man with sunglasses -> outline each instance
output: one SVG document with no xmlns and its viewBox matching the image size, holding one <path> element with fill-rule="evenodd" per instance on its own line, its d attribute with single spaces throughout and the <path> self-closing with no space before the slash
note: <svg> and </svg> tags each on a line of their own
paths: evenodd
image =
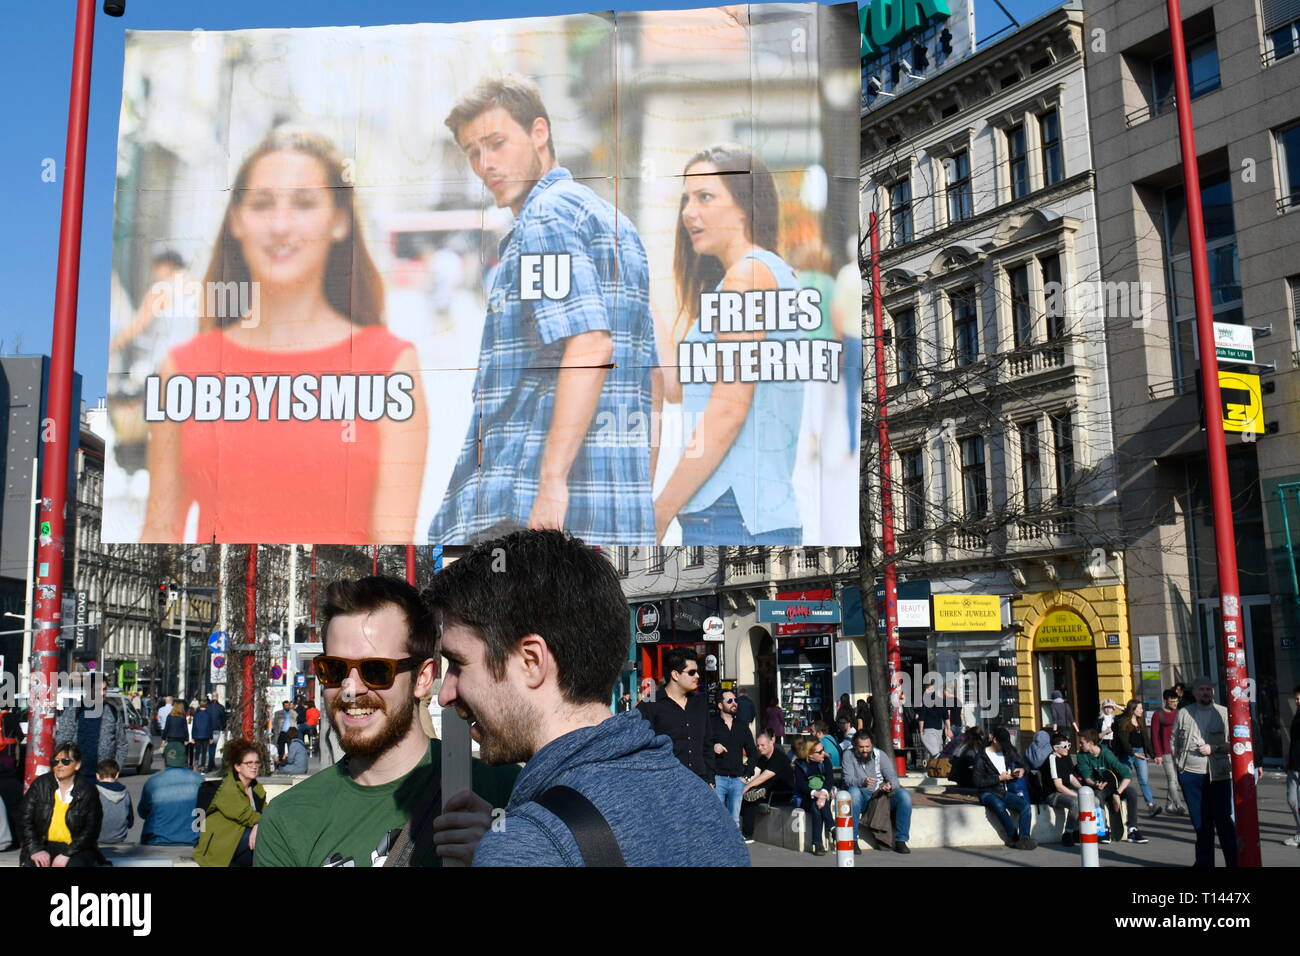
<svg viewBox="0 0 1300 956">
<path fill-rule="evenodd" d="M 468 720 L 485 763 L 525 761 L 501 826 L 482 836 L 473 860 L 475 866 L 749 866 L 749 856 L 723 805 L 700 778 L 675 759 L 670 741 L 654 732 L 640 713 L 611 714 L 613 694 L 629 652 L 628 607 L 615 569 L 605 556 L 560 531 L 522 531 L 479 545 L 435 576 L 427 597 L 439 621 L 442 654 L 449 662 L 438 700 Z M 465 802 L 486 821 L 487 804 L 470 798 Z M 678 673 L 695 669 L 678 660 Z"/>
<path fill-rule="evenodd" d="M 322 638 L 324 653 L 314 661 L 315 674 L 323 690 L 325 712 L 345 757 L 283 793 L 270 803 L 260 821 L 254 862 L 255 866 L 384 866 L 392 848 L 411 847 L 409 866 L 439 866 L 443 855 L 469 862 L 478 833 L 473 830 L 477 823 L 456 813 L 453 801 L 442 802 L 439 784 L 441 741 L 429 739 L 416 718 L 416 707 L 431 694 L 436 672 L 436 638 L 432 617 L 416 590 L 402 580 L 379 576 L 332 583 L 327 590 L 323 609 Z M 492 808 L 506 805 L 518 767 L 487 768 L 475 762 L 472 778 L 473 788 Z M 450 827 L 434 826 L 441 805 L 444 814 Z"/>
<path fill-rule="evenodd" d="M 706 740 L 706 756 L 712 763 L 716 791 L 739 828 L 746 775 L 745 759 L 752 767 L 759 754 L 749 727 L 738 719 L 738 696 L 732 691 L 722 691 L 716 714 L 711 717 Z"/>
<path fill-rule="evenodd" d="M 1054 808 L 1065 808 L 1067 812 L 1067 821 L 1061 842 L 1063 846 L 1069 847 L 1079 843 L 1079 807 L 1077 794 L 1082 785 L 1073 762 L 1069 755 L 1071 746 L 1068 736 L 1058 732 L 1051 736 L 1051 751 L 1039 771 L 1044 798 L 1043 802 Z"/>
<path fill-rule="evenodd" d="M 708 760 L 705 755 L 705 739 L 709 717 L 706 697 L 697 693 L 700 682 L 699 663 L 692 653 L 680 650 L 673 650 L 664 656 L 665 679 L 664 692 L 656 701 L 639 703 L 638 710 L 650 724 L 655 733 L 666 735 L 672 740 L 674 754 L 686 767 L 709 783 L 713 782 Z"/>
</svg>

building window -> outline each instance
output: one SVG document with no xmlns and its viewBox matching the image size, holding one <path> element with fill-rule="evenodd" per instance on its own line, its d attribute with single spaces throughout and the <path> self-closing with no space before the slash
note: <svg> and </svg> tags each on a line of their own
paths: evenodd
<svg viewBox="0 0 1300 956">
<path fill-rule="evenodd" d="M 1187 71 L 1191 97 L 1193 100 L 1220 88 L 1220 77 L 1215 36 L 1211 35 L 1186 44 Z M 1167 54 L 1152 61 L 1152 116 L 1160 115 L 1172 109 L 1174 96 L 1174 80 L 1172 56 Z"/>
<path fill-rule="evenodd" d="M 705 551 L 704 547 L 696 546 L 686 548 L 686 567 L 702 567 L 704 564 Z"/>
<path fill-rule="evenodd" d="M 1276 133 L 1278 154 L 1279 160 L 1281 197 L 1278 208 L 1283 211 L 1300 206 L 1300 122 Z"/>
<path fill-rule="evenodd" d="M 1020 423 L 1018 427 L 1021 453 L 1021 481 L 1025 513 L 1036 512 L 1042 508 L 1043 498 L 1041 459 L 1041 451 L 1039 439 L 1039 425 L 1037 419 Z"/>
<path fill-rule="evenodd" d="M 1064 179 L 1063 154 L 1060 131 L 1059 114 L 1055 109 L 1039 115 L 1040 141 L 1043 167 L 1043 181 L 1045 186 L 1051 186 Z"/>
<path fill-rule="evenodd" d="M 629 573 L 629 549 L 626 547 L 618 547 L 614 549 L 615 555 L 615 567 L 617 572 L 620 577 L 626 577 Z"/>
<path fill-rule="evenodd" d="M 1028 265 L 1023 265 L 1009 270 L 1008 274 L 1010 282 L 1013 336 L 1014 347 L 1018 349 L 1030 345 L 1033 338 L 1033 315 L 1030 300 Z"/>
<path fill-rule="evenodd" d="M 963 150 L 944 160 L 949 221 L 954 223 L 966 220 L 973 216 L 973 195 L 968 151 Z"/>
<path fill-rule="evenodd" d="M 1069 412 L 1051 416 L 1058 502 L 1061 508 L 1071 507 L 1074 502 L 1074 449 L 1072 416 Z"/>
<path fill-rule="evenodd" d="M 1060 257 L 1056 254 L 1041 257 L 1039 261 L 1044 297 L 1044 310 L 1046 322 L 1046 334 L 1049 341 L 1057 340 L 1064 335 L 1065 317 L 1065 291 L 1062 283 Z"/>
<path fill-rule="evenodd" d="M 988 508 L 987 481 L 985 466 L 984 441 L 981 436 L 972 436 L 961 441 L 961 468 L 965 517 L 969 519 L 983 518 L 987 513 Z"/>
<path fill-rule="evenodd" d="M 650 547 L 649 551 L 648 564 L 647 569 L 648 573 L 660 573 L 664 571 L 665 561 L 665 548 L 661 547 Z"/>
<path fill-rule="evenodd" d="M 1023 124 L 1012 128 L 1006 133 L 1011 191 L 1011 199 L 1017 199 L 1029 194 L 1029 167 L 1026 147 L 1025 130 Z"/>
<path fill-rule="evenodd" d="M 1183 187 L 1177 186 L 1166 191 L 1164 199 L 1165 253 L 1173 324 L 1176 390 L 1183 393 L 1193 386 L 1196 367 L 1194 297 L 1191 269 L 1190 240 Z M 1241 324 L 1243 320 L 1241 283 L 1236 243 L 1230 179 L 1226 173 L 1202 179 L 1201 188 L 1214 320 L 1219 322 Z"/>
<path fill-rule="evenodd" d="M 979 354 L 978 320 L 976 302 L 976 292 L 973 286 L 950 293 L 953 328 L 954 362 L 959 367 L 967 366 L 975 362 Z"/>
<path fill-rule="evenodd" d="M 1294 0 L 1261 0 L 1260 7 L 1266 44 L 1264 59 L 1266 65 L 1294 54 L 1300 47 L 1300 9 Z"/>
<path fill-rule="evenodd" d="M 900 385 L 910 382 L 915 376 L 918 366 L 917 334 L 915 312 L 914 308 L 905 308 L 897 311 L 894 315 L 894 330 L 896 357 L 897 379 Z"/>
<path fill-rule="evenodd" d="M 913 240 L 913 228 L 912 197 L 909 178 L 903 178 L 894 183 L 890 188 L 891 245 L 900 246 Z"/>
<path fill-rule="evenodd" d="M 900 460 L 902 468 L 903 510 L 904 530 L 909 532 L 922 530 L 925 525 L 924 469 L 921 449 L 915 449 L 900 453 Z"/>
</svg>

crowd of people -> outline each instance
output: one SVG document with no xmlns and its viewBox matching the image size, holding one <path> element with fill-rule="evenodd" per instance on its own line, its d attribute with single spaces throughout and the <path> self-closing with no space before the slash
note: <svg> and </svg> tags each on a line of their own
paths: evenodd
<svg viewBox="0 0 1300 956">
<path fill-rule="evenodd" d="M 317 679 L 343 757 L 271 799 L 259 778 L 275 757 L 251 740 L 228 742 L 219 778 L 207 781 L 193 767 L 212 743 L 193 727 L 214 702 L 199 702 L 192 717 L 180 702 L 161 700 L 165 770 L 147 780 L 137 808 L 121 783 L 116 741 L 88 711 L 79 711 L 56 746 L 51 774 L 39 776 L 22 801 L 17 825 L 23 866 L 96 866 L 106 862 L 98 844 L 124 840 L 140 816 L 145 845 L 189 846 L 201 866 L 437 866 L 447 857 L 476 865 L 630 865 L 747 866 L 760 807 L 784 804 L 803 817 L 814 854 L 825 855 L 833 844 L 836 791 L 847 791 L 856 833 L 898 853 L 908 853 L 914 794 L 900 780 L 893 760 L 851 713 L 842 716 L 835 732 L 821 720 L 787 746 L 774 727 L 752 730 L 759 718 L 747 696 L 725 689 L 712 709 L 700 692 L 700 664 L 689 652 L 670 652 L 663 695 L 611 713 L 610 703 L 627 655 L 627 604 L 610 562 L 562 531 L 520 531 L 479 545 L 439 574 L 423 595 L 399 579 L 378 576 L 332 583 L 326 591 Z M 1006 728 L 953 727 L 952 718 L 934 720 L 942 741 L 933 768 L 985 805 L 1007 846 L 1032 851 L 1035 805 L 1063 811 L 1065 844 L 1079 841 L 1080 789 L 1090 787 L 1105 808 L 1102 839 L 1146 843 L 1139 814 L 1187 813 L 1196 833 L 1195 864 L 1213 866 L 1217 844 L 1228 866 L 1237 863 L 1227 714 L 1207 678 L 1165 692 L 1161 711 L 1147 722 L 1136 699 L 1085 730 L 1065 710 L 1021 749 Z M 466 719 L 480 748 L 467 791 L 441 793 L 441 744 L 415 715 L 432 698 L 437 657 L 448 660 L 437 700 Z M 320 716 L 285 700 L 271 728 L 283 767 L 303 759 Z M 1141 768 L 1152 761 L 1166 769 L 1165 805 L 1156 804 Z M 1296 718 L 1288 764 L 1288 800 L 1296 813 L 1297 781 Z"/>
</svg>

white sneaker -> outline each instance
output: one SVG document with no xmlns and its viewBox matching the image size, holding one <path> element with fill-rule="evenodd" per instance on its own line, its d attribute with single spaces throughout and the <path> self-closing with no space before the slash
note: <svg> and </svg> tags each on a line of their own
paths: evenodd
<svg viewBox="0 0 1300 956">
<path fill-rule="evenodd" d="M 1281 842 L 1286 846 L 1300 847 L 1300 833 L 1297 834 Z"/>
</svg>

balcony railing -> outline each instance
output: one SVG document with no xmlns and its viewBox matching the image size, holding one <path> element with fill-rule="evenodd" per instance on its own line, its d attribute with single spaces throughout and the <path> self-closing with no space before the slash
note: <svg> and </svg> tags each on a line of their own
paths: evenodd
<svg viewBox="0 0 1300 956">
<path fill-rule="evenodd" d="M 815 572 L 821 570 L 821 548 L 802 548 L 798 555 L 795 566 L 797 571 L 811 571 Z"/>
<path fill-rule="evenodd" d="M 1032 346 L 1029 350 L 1016 352 L 1009 357 L 1008 365 L 1010 373 L 1013 377 L 1022 377 L 1065 367 L 1065 346 L 1057 341 Z"/>
<path fill-rule="evenodd" d="M 1014 522 L 1009 529 L 1009 539 L 1013 543 L 1046 544 L 1057 538 L 1074 534 L 1075 528 L 1074 516 L 1072 512 L 1046 512 L 1040 515 L 1026 516 Z"/>
<path fill-rule="evenodd" d="M 727 579 L 731 580 L 763 578 L 767 578 L 769 564 L 767 551 L 752 551 L 742 548 L 728 554 L 725 563 Z"/>
</svg>

